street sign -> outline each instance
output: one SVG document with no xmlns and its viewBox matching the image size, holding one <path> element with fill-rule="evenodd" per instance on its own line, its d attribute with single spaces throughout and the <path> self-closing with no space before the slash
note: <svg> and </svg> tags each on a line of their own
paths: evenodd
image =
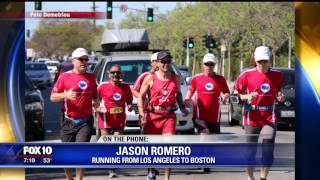
<svg viewBox="0 0 320 180">
<path fill-rule="evenodd" d="M 124 4 L 121 4 L 119 8 L 121 13 L 125 13 L 128 9 L 128 6 Z"/>
</svg>

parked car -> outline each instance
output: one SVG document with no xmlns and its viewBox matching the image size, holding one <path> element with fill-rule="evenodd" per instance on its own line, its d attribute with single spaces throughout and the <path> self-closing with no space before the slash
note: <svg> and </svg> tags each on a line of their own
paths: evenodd
<svg viewBox="0 0 320 180">
<path fill-rule="evenodd" d="M 109 80 L 108 76 L 107 71 L 112 65 L 117 64 L 121 66 L 122 73 L 122 82 L 127 83 L 132 86 L 135 82 L 139 75 L 145 72 L 150 70 L 151 68 L 150 62 L 151 54 L 134 54 L 130 55 L 126 54 L 127 55 L 115 55 L 105 56 L 101 59 L 99 61 L 95 68 L 94 73 L 96 73 L 97 77 L 98 84 Z M 127 116 L 126 120 L 125 133 L 132 132 L 140 132 L 138 117 L 137 99 L 134 97 L 133 104 L 134 111 L 130 112 L 126 110 L 126 116 Z M 178 121 L 176 128 L 177 132 L 183 133 L 187 133 L 194 134 L 194 128 L 192 120 L 192 111 L 187 117 L 183 117 L 181 111 L 177 110 L 176 112 Z M 181 81 L 181 90 L 184 98 L 187 92 L 187 86 L 186 82 L 182 77 L 177 67 L 174 62 L 171 65 L 171 71 L 180 77 Z"/>
<path fill-rule="evenodd" d="M 37 62 L 31 62 L 25 61 L 25 71 L 26 73 L 37 87 L 40 89 L 44 89 L 52 85 L 52 81 L 50 73 L 45 63 Z"/>
<path fill-rule="evenodd" d="M 178 68 L 183 78 L 186 79 L 187 77 L 191 77 L 191 73 L 189 72 L 189 68 L 185 65 L 177 65 Z"/>
<path fill-rule="evenodd" d="M 49 71 L 51 75 L 51 79 L 54 79 L 55 75 L 56 72 L 59 65 L 60 65 L 59 61 L 53 61 L 49 60 L 51 61 L 45 61 L 45 65 L 46 64 Z"/>
<path fill-rule="evenodd" d="M 279 111 L 280 115 L 280 120 L 278 124 L 279 129 L 280 128 L 285 128 L 294 129 L 295 127 L 295 77 L 295 73 L 294 69 L 276 67 L 271 69 L 277 70 L 283 73 L 284 77 L 284 81 L 281 90 L 284 94 L 286 98 L 284 102 L 282 103 L 277 103 L 276 107 Z M 230 101 L 228 120 L 230 125 L 243 124 L 242 120 L 244 111 L 244 103 L 240 101 L 237 95 L 233 93 L 231 96 Z"/>
<path fill-rule="evenodd" d="M 37 88 L 33 83 L 27 74 L 25 74 L 25 99 L 24 97 L 25 105 L 25 140 L 27 141 L 44 140 L 45 135 L 44 124 L 44 101 L 40 91 Z"/>
<path fill-rule="evenodd" d="M 55 74 L 54 81 L 55 82 L 57 81 L 60 75 L 61 74 L 67 71 L 69 71 L 73 69 L 73 64 L 70 62 L 64 62 L 60 64 L 57 69 Z"/>
</svg>

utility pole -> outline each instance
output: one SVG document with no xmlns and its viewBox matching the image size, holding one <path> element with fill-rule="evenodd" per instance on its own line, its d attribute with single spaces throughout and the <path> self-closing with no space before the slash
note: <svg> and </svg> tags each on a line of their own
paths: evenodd
<svg viewBox="0 0 320 180">
<path fill-rule="evenodd" d="M 240 74 L 242 72 L 243 66 L 243 53 L 241 51 L 240 58 Z"/>
<path fill-rule="evenodd" d="M 93 1 L 93 7 L 92 7 L 94 14 L 96 12 L 96 8 L 95 1 Z M 96 20 L 94 16 L 93 21 L 93 25 L 95 31 L 96 28 Z"/>
<path fill-rule="evenodd" d="M 196 54 L 194 54 L 194 58 L 192 70 L 192 77 L 195 73 L 196 61 Z"/>
<path fill-rule="evenodd" d="M 230 46 L 231 48 L 231 43 L 229 43 L 228 46 L 228 82 L 230 82 L 231 78 L 231 50 Z"/>
<path fill-rule="evenodd" d="M 187 59 L 186 66 L 189 67 L 189 45 L 188 47 L 189 43 L 189 36 L 187 36 L 187 49 L 186 47 L 187 55 Z"/>
<path fill-rule="evenodd" d="M 225 62 L 225 54 L 226 48 L 224 44 L 222 44 L 221 47 L 221 54 L 222 58 L 221 56 L 222 60 L 221 71 L 221 75 L 224 76 L 224 72 Z"/>
<path fill-rule="evenodd" d="M 291 68 L 291 37 L 292 36 L 288 35 L 289 39 L 288 37 L 288 68 Z"/>
<path fill-rule="evenodd" d="M 146 9 L 146 5 L 147 4 L 143 3 L 145 13 L 147 10 Z M 144 21 L 148 20 L 146 18 L 148 17 L 144 16 L 145 20 L 144 18 Z"/>
<path fill-rule="evenodd" d="M 273 62 L 273 67 L 276 67 L 276 63 L 274 50 L 272 48 L 272 52 Z"/>
</svg>

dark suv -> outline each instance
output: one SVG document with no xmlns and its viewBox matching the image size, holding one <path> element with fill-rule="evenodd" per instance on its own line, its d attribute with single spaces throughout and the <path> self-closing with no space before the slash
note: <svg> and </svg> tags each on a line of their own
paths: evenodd
<svg viewBox="0 0 320 180">
<path fill-rule="evenodd" d="M 271 69 L 277 70 L 283 73 L 284 77 L 284 81 L 281 90 L 284 94 L 286 98 L 284 102 L 282 103 L 277 103 L 277 108 L 280 112 L 280 120 L 278 124 L 278 128 L 283 128 L 294 129 L 295 125 L 295 70 L 293 69 L 276 67 Z M 229 111 L 228 120 L 230 125 L 243 124 L 242 119 L 243 119 L 244 107 L 244 103 L 240 101 L 238 97 L 234 94 L 232 95 L 231 96 L 231 102 L 229 107 Z"/>
<path fill-rule="evenodd" d="M 121 66 L 122 73 L 122 81 L 129 84 L 132 87 L 139 75 L 140 75 L 144 72 L 149 71 L 151 68 L 150 62 L 151 54 L 137 54 L 131 53 L 124 55 L 113 55 L 103 56 L 98 62 L 94 71 L 95 74 L 96 72 L 98 84 L 109 80 L 107 72 L 113 64 L 117 64 Z M 140 128 L 139 127 L 138 115 L 137 100 L 138 99 L 134 98 L 133 103 L 134 111 L 130 112 L 126 110 L 126 121 L 125 132 L 139 132 Z M 183 118 L 181 111 L 177 110 L 176 112 L 177 116 L 177 126 L 176 128 L 177 132 L 183 133 L 190 134 L 194 133 L 194 127 L 192 121 L 192 112 L 187 116 Z M 180 76 L 181 82 L 181 91 L 184 98 L 188 89 L 186 82 L 182 77 L 177 67 L 174 62 L 171 65 L 171 71 L 175 73 L 176 75 Z"/>
<path fill-rule="evenodd" d="M 44 140 L 45 136 L 44 125 L 44 101 L 40 91 L 37 88 L 30 79 L 28 75 L 26 73 L 25 76 L 25 140 L 28 141 L 40 140 Z"/>
</svg>

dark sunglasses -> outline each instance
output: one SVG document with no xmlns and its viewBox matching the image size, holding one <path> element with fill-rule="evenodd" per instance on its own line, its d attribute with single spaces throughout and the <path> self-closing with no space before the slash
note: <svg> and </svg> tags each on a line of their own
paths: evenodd
<svg viewBox="0 0 320 180">
<path fill-rule="evenodd" d="M 79 61 L 84 62 L 84 61 L 87 62 L 90 60 L 87 58 L 77 58 Z"/>
<path fill-rule="evenodd" d="M 171 60 L 162 60 L 158 61 L 161 62 L 163 64 L 170 64 L 171 62 Z"/>
<path fill-rule="evenodd" d="M 256 62 L 260 63 L 259 64 L 263 63 L 267 63 L 269 61 L 267 60 L 261 60 Z"/>
<path fill-rule="evenodd" d="M 121 74 L 121 72 L 119 71 L 110 71 L 110 74 Z"/>
<path fill-rule="evenodd" d="M 215 64 L 213 63 L 204 63 L 205 66 L 215 66 Z"/>
</svg>

